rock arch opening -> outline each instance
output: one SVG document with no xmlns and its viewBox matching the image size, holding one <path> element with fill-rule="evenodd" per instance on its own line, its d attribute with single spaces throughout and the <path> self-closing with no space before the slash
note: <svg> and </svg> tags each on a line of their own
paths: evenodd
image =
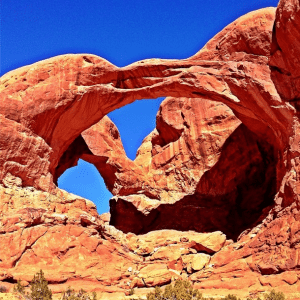
<svg viewBox="0 0 300 300">
<path fill-rule="evenodd" d="M 91 164 L 79 158 L 77 165 L 66 170 L 58 179 L 58 187 L 72 193 L 90 200 L 96 205 L 99 214 L 109 212 L 109 199 L 113 196 L 108 190 L 101 175 L 93 164 Z"/>
<path fill-rule="evenodd" d="M 122 107 L 109 113 L 108 116 L 115 125 L 120 133 L 120 137 L 122 141 L 125 152 L 128 158 L 132 160 L 136 158 L 138 148 L 140 147 L 145 137 L 155 128 L 156 120 L 156 116 L 159 109 L 160 105 L 165 98 L 161 97 L 156 99 L 145 99 L 134 102 L 128 105 Z"/>
<path fill-rule="evenodd" d="M 276 176 L 277 156 L 273 146 L 261 139 L 244 125 L 240 121 L 226 105 L 204 99 L 178 98 L 167 97 L 162 103 L 157 116 L 156 129 L 144 140 L 137 157 L 137 164 L 140 160 L 144 165 L 133 165 L 133 172 L 125 169 L 123 176 L 129 175 L 129 179 L 123 180 L 123 187 L 110 202 L 111 210 L 111 224 L 125 232 L 132 232 L 138 234 L 161 229 L 194 230 L 200 232 L 223 231 L 229 238 L 236 239 L 245 230 L 252 227 L 266 216 L 273 205 L 276 192 Z"/>
<path fill-rule="evenodd" d="M 277 211 L 290 205 L 298 198 L 298 184 L 294 177 L 286 174 L 298 174 L 297 162 L 294 158 L 299 152 L 297 125 L 299 124 L 295 106 L 282 100 L 283 90 L 279 94 L 276 87 L 277 83 L 272 80 L 272 73 L 276 75 L 270 64 L 275 66 L 277 55 L 270 61 L 272 46 L 276 46 L 274 37 L 281 37 L 274 31 L 275 9 L 267 8 L 246 15 L 229 25 L 193 56 L 184 60 L 171 60 L 151 59 L 135 63 L 122 68 L 118 68 L 100 57 L 84 54 L 59 56 L 9 73 L 2 77 L 3 88 L 1 95 L 5 101 L 0 101 L 0 120 L 5 130 L 1 130 L 5 162 L 1 162 L 0 181 L 10 175 L 21 178 L 23 186 L 32 186 L 45 191 L 53 191 L 58 178 L 64 171 L 73 164 L 77 156 L 95 165 L 102 174 L 106 184 L 113 194 L 123 198 L 140 212 L 147 216 L 163 204 L 176 203 L 184 196 L 193 194 L 188 187 L 197 186 L 196 173 L 189 174 L 190 168 L 177 168 L 177 163 L 194 155 L 189 138 L 183 143 L 181 138 L 187 131 L 194 132 L 193 123 L 188 124 L 185 113 L 174 113 L 179 125 L 173 126 L 171 120 L 158 122 L 157 129 L 140 150 L 152 159 L 145 169 L 152 170 L 151 163 L 156 166 L 150 180 L 142 170 L 146 160 L 139 154 L 135 162 L 128 160 L 124 169 L 121 160 L 124 150 L 120 146 L 112 159 L 102 149 L 108 149 L 94 142 L 105 140 L 100 137 L 104 134 L 99 125 L 103 121 L 105 130 L 109 134 L 113 145 L 118 143 L 118 134 L 106 117 L 109 112 L 140 99 L 170 96 L 174 97 L 199 98 L 206 102 L 211 100 L 226 104 L 261 143 L 258 152 L 269 153 L 267 145 L 274 149 L 274 155 L 275 183 L 277 193 L 274 199 Z M 203 140 L 195 145 L 207 145 L 199 150 L 206 159 L 200 160 L 203 166 L 202 172 L 208 172 L 216 163 L 209 154 L 209 144 Z M 171 155 L 176 147 L 185 146 L 182 157 Z M 197 133 L 191 135 L 197 139 L 202 136 Z M 237 194 L 238 202 L 242 203 L 242 197 Z M 112 220 L 119 227 L 118 218 Z M 188 158 L 187 164 L 196 161 Z M 164 199 L 169 199 L 169 203 L 164 203 Z M 181 181 L 189 184 L 176 184 Z M 115 203 L 122 202 L 114 198 Z M 248 24 L 246 32 L 244 24 Z"/>
<path fill-rule="evenodd" d="M 73 162 L 67 155 L 74 153 L 93 164 L 104 174 L 113 174 L 106 178 L 106 183 L 117 196 L 111 200 L 112 214 L 111 224 L 125 231 L 143 232 L 160 228 L 193 229 L 204 231 L 219 229 L 235 239 L 243 228 L 251 227 L 262 218 L 261 223 L 242 238 L 241 243 L 232 244 L 223 240 L 225 247 L 212 257 L 209 264 L 189 277 L 200 288 L 228 288 L 228 281 L 238 287 L 256 290 L 275 281 L 275 285 L 283 286 L 296 291 L 298 278 L 299 211 L 300 145 L 299 98 L 300 94 L 298 63 L 299 43 L 295 42 L 295 36 L 299 35 L 299 10 L 296 1 L 281 0 L 277 9 L 269 8 L 247 14 L 231 24 L 210 41 L 194 56 L 184 60 L 168 60 L 152 59 L 135 63 L 123 68 L 118 68 L 98 57 L 91 55 L 67 55 L 54 58 L 10 72 L 1 78 L 0 125 L 0 182 L 7 186 L 15 184 L 24 196 L 22 187 L 35 187 L 26 191 L 32 193 L 36 188 L 40 194 L 55 194 L 53 198 L 64 199 L 53 183 Z M 200 98 L 208 104 L 207 100 L 214 100 L 228 105 L 243 124 L 237 123 L 230 136 L 224 139 L 220 155 L 209 155 L 213 139 L 206 141 L 203 134 L 198 134 L 193 122 L 189 123 L 188 113 L 175 109 L 173 118 L 164 118 L 163 108 L 156 130 L 141 149 L 138 162 L 129 161 L 126 168 L 122 167 L 120 151 L 111 159 L 94 141 L 103 141 L 98 122 L 102 120 L 115 143 L 118 135 L 104 115 L 135 100 L 160 96 Z M 197 163 L 197 157 L 190 159 L 195 153 L 191 145 L 200 146 L 203 167 L 199 181 L 194 180 L 197 172 L 190 174 L 190 162 Z M 11 223 L 18 237 L 13 240 L 19 245 L 19 235 L 24 233 L 14 222 L 22 221 L 21 226 L 29 226 L 30 234 L 36 221 L 31 223 L 14 216 L 6 222 L 11 236 Z M 5 253 L 4 266 L 15 279 L 19 272 L 15 255 Z M 228 114 L 226 118 L 207 118 L 205 130 L 209 126 L 220 126 L 223 122 L 232 120 Z M 126 260 L 128 248 L 122 246 L 123 256 L 115 249 L 115 239 L 112 252 Z M 25 257 L 23 268 L 27 269 L 29 251 L 21 250 L 18 257 Z M 137 284 L 143 280 L 150 269 L 144 263 L 153 259 L 141 260 L 137 259 L 146 269 Z M 152 172 L 149 178 L 142 169 L 148 159 L 141 159 L 145 154 L 151 158 L 146 170 Z M 117 288 L 127 286 L 128 276 L 118 273 L 123 279 Z M 28 217 L 32 220 L 31 211 L 40 220 L 40 213 L 28 207 Z M 179 254 L 177 264 L 168 265 L 169 270 L 183 264 Z M 132 259 L 123 265 L 125 273 L 132 264 Z M 97 260 L 104 256 L 93 250 Z M 42 230 L 41 249 L 46 238 Z M 93 243 L 96 247 L 107 247 L 102 243 Z M 180 149 L 182 155 L 170 155 Z M 74 279 L 75 272 L 71 271 L 68 277 Z M 81 226 L 87 226 L 87 219 L 83 219 Z M 61 268 L 63 261 L 58 259 L 57 266 Z M 240 148 L 249 153 L 241 156 Z M 193 192 L 187 189 L 195 182 Z M 158 283 L 150 277 L 150 285 Z M 54 216 L 62 226 L 60 216 Z M 182 243 L 191 242 L 185 236 Z M 89 268 L 93 279 L 94 270 Z M 139 262 L 136 269 L 142 270 Z M 193 136 L 197 142 L 191 144 Z M 23 244 L 25 250 L 30 246 Z M 150 168 L 152 162 L 156 168 Z"/>
<path fill-rule="evenodd" d="M 147 100 L 136 101 L 111 113 L 101 122 L 95 131 L 98 133 L 90 137 L 88 133 L 75 139 L 69 148 L 63 155 L 56 169 L 57 185 L 60 188 L 93 201 L 96 205 L 99 213 L 104 213 L 109 211 L 109 199 L 113 196 L 107 187 L 102 177 L 100 172 L 103 172 L 107 183 L 110 176 L 115 176 L 112 172 L 108 173 L 108 168 L 105 168 L 105 164 L 108 164 L 104 157 L 100 158 L 99 155 L 106 155 L 107 160 L 113 160 L 116 153 L 121 154 L 123 163 L 126 165 L 127 157 L 131 160 L 135 159 L 137 151 L 145 137 L 155 128 L 156 116 L 160 105 L 164 98 L 158 98 L 151 101 Z M 98 161 L 89 148 L 92 143 L 102 149 L 100 154 L 98 150 Z M 86 162 L 88 161 L 97 161 L 98 170 L 92 163 Z M 89 146 L 86 144 L 85 137 L 89 142 Z M 87 161 L 81 160 L 82 156 L 86 158 Z M 114 123 L 109 120 L 109 118 L 114 121 Z M 103 142 L 99 141 L 101 138 Z M 114 154 L 109 152 L 115 152 Z"/>
<path fill-rule="evenodd" d="M 156 127 L 144 140 L 140 146 L 135 159 L 131 160 L 126 156 L 118 129 L 111 120 L 107 117 L 83 132 L 70 146 L 63 156 L 57 168 L 57 174 L 81 158 L 95 165 L 109 190 L 115 195 L 110 201 L 111 220 L 110 224 L 123 231 L 139 234 L 161 229 L 194 230 L 199 232 L 222 231 L 229 237 L 236 240 L 242 231 L 249 228 L 265 217 L 273 205 L 276 192 L 276 173 L 277 159 L 274 147 L 249 130 L 233 113 L 226 105 L 200 98 L 178 98 L 168 97 L 161 103 L 156 118 Z"/>
</svg>

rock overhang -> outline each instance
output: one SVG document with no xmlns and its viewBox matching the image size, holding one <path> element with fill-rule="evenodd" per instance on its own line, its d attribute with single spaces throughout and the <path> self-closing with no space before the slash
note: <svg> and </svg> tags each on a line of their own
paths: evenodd
<svg viewBox="0 0 300 300">
<path fill-rule="evenodd" d="M 217 269 L 226 264 L 224 271 L 241 271 L 235 265 L 239 259 L 240 266 L 249 276 L 249 285 L 259 284 L 254 274 L 278 276 L 276 280 L 295 282 L 280 276 L 294 271 L 297 265 L 297 224 L 299 156 L 299 130 L 297 95 L 297 66 L 293 65 L 293 57 L 286 45 L 286 39 L 293 49 L 293 53 L 297 53 L 299 47 L 293 36 L 298 34 L 297 4 L 287 0 L 280 1 L 275 17 L 275 10 L 270 8 L 248 14 L 229 25 L 194 56 L 185 60 L 150 60 L 136 63 L 119 69 L 103 59 L 90 55 L 68 55 L 58 57 L 10 72 L 1 78 L 0 111 L 1 124 L 0 135 L 2 150 L 0 165 L 0 181 L 9 186 L 33 186 L 38 189 L 55 193 L 53 178 L 66 166 L 74 164 L 68 157 L 61 161 L 72 143 L 110 111 L 138 99 L 165 96 L 196 98 L 221 102 L 229 106 L 250 132 L 247 136 L 255 135 L 253 144 L 256 148 L 257 157 L 261 156 L 265 168 L 263 174 L 270 180 L 260 194 L 267 194 L 266 211 L 257 220 L 259 224 L 240 237 L 239 243 L 222 250 L 213 260 L 216 272 L 211 276 L 211 282 L 202 283 L 207 276 L 207 269 L 190 278 L 201 286 L 213 286 L 219 275 Z M 144 147 L 140 153 L 160 154 L 168 144 L 179 141 L 188 126 L 192 127 L 183 112 L 185 122 L 181 128 L 172 125 L 171 121 L 166 118 L 171 134 L 164 136 L 161 128 L 149 138 L 155 149 Z M 211 193 L 207 171 L 202 183 L 195 189 L 198 196 Z M 156 199 L 159 191 L 152 189 L 145 197 Z M 109 173 L 118 171 L 118 164 L 112 164 L 113 168 L 105 171 Z M 86 157 L 93 157 L 91 149 L 84 148 Z M 243 198 L 237 197 L 239 204 L 243 208 Z M 109 183 L 114 188 L 114 182 L 123 178 L 116 178 Z M 163 160 L 157 160 L 157 165 L 163 165 Z M 268 284 L 261 278 L 260 285 Z M 131 191 L 135 193 L 139 188 L 134 187 Z M 123 188 L 116 193 L 126 193 Z M 141 158 L 140 165 L 147 160 Z M 259 175 L 254 172 L 254 180 Z M 232 184 L 229 180 L 226 189 Z M 256 199 L 254 194 L 249 200 Z M 274 244 L 283 246 L 274 248 Z M 288 233 L 293 231 L 293 237 Z M 80 117 L 81 123 L 76 122 Z"/>
</svg>

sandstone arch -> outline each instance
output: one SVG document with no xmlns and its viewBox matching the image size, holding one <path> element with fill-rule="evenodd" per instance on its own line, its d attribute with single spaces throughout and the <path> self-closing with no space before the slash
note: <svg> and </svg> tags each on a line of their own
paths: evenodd
<svg viewBox="0 0 300 300">
<path fill-rule="evenodd" d="M 238 243 L 228 244 L 212 257 L 209 266 L 192 275 L 190 279 L 200 287 L 228 287 L 225 280 L 229 278 L 239 287 L 271 285 L 273 278 L 284 285 L 297 283 L 299 263 L 299 161 L 299 116 L 298 55 L 299 15 L 298 2 L 289 0 L 282 0 L 277 9 L 269 8 L 247 14 L 228 26 L 209 42 L 200 52 L 185 60 L 166 60 L 152 59 L 135 63 L 123 68 L 118 68 L 98 57 L 86 54 L 61 56 L 18 69 L 3 76 L 0 81 L 0 182 L 6 185 L 33 186 L 40 190 L 56 193 L 53 181 L 72 161 L 67 156 L 69 147 L 80 142 L 80 134 L 98 121 L 110 111 L 138 99 L 165 96 L 196 98 L 219 101 L 229 106 L 248 129 L 273 148 L 276 165 L 276 193 L 273 210 L 255 227 L 240 237 Z M 16 223 L 19 217 L 7 218 L 2 228 L 8 228 L 20 240 L 18 229 L 40 223 L 48 204 L 43 202 L 43 210 L 26 209 L 26 222 L 22 224 Z M 80 221 L 83 227 L 91 226 L 95 233 L 101 232 L 101 227 L 94 219 L 97 215 L 93 206 L 77 199 L 69 199 L 68 208 L 76 204 L 76 209 L 83 206 L 92 212 L 94 218 L 83 216 L 76 212 L 70 222 Z M 23 253 L 14 249 L 13 256 L 4 249 L 0 249 L 1 256 L 9 259 L 0 261 L 2 269 L 13 269 Z M 54 202 L 64 198 L 64 193 L 61 197 L 53 195 L 53 211 L 60 211 L 62 204 Z M 29 231 L 29 239 L 21 245 L 24 251 L 34 243 L 33 233 Z M 94 238 L 89 246 L 95 253 L 101 239 Z M 35 236 L 43 237 L 47 229 L 41 226 L 34 232 Z M 64 224 L 65 220 L 52 215 L 53 224 Z M 128 266 L 133 253 L 124 251 Z M 112 246 L 102 245 L 100 251 L 111 254 L 107 249 Z M 10 274 L 3 272 L 2 278 L 11 279 Z M 49 194 L 38 191 L 39 195 Z M 31 258 L 31 253 L 26 253 L 27 257 Z M 59 277 L 60 282 L 66 279 Z M 139 285 L 141 280 L 133 284 Z M 4 204 L 8 206 L 9 200 Z"/>
<path fill-rule="evenodd" d="M 150 60 L 139 62 L 120 69 L 99 57 L 88 55 L 67 55 L 54 58 L 10 72 L 1 78 L 1 107 L 2 123 L 13 123 L 12 127 L 31 135 L 46 142 L 44 153 L 47 152 L 47 159 L 41 163 L 40 172 L 35 174 L 26 163 L 27 169 L 27 179 L 23 178 L 32 184 L 46 189 L 50 187 L 51 178 L 60 158 L 70 144 L 82 131 L 98 121 L 111 110 L 141 98 L 154 98 L 160 96 L 173 96 L 200 97 L 223 102 L 229 106 L 248 128 L 266 139 L 278 149 L 282 150 L 287 147 L 289 137 L 292 133 L 293 108 L 287 103 L 282 102 L 272 81 L 268 61 L 271 49 L 272 30 L 275 10 L 271 8 L 247 14 L 228 26 L 194 56 L 183 61 L 169 60 Z M 16 164 L 20 164 L 20 169 L 29 158 L 23 158 L 21 163 L 6 156 L 6 160 L 3 164 L 1 178 L 4 179 L 6 172 L 18 173 Z M 228 41 L 235 37 L 237 41 L 234 47 Z M 40 177 L 47 178 L 48 183 L 44 184 Z M 247 32 L 242 31 L 245 23 L 248 27 Z"/>
<path fill-rule="evenodd" d="M 0 178 L 2 181 L 8 173 L 22 179 L 24 185 L 32 185 L 45 190 L 53 188 L 53 178 L 60 159 L 71 143 L 86 129 L 98 121 L 110 111 L 137 99 L 164 96 L 181 96 L 208 99 L 222 102 L 228 105 L 245 125 L 253 132 L 273 145 L 277 152 L 279 164 L 277 170 L 278 186 L 285 172 L 283 167 L 284 153 L 289 147 L 290 139 L 294 134 L 296 109 L 288 102 L 284 102 L 280 97 L 272 80 L 272 74 L 268 62 L 272 48 L 276 46 L 273 30 L 275 11 L 272 7 L 247 14 L 228 26 L 215 37 L 196 55 L 182 61 L 152 59 L 135 63 L 123 68 L 118 68 L 101 58 L 90 55 L 70 55 L 60 56 L 12 71 L 1 78 L 1 122 L 6 130 L 1 130 L 2 140 L 10 142 L 3 146 L 2 163 Z M 27 142 L 20 142 L 25 134 Z M 276 22 L 280 22 L 278 16 Z"/>
</svg>

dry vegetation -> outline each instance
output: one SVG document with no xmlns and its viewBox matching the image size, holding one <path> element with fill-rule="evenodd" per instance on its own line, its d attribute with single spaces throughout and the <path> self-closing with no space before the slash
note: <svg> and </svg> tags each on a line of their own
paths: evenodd
<svg viewBox="0 0 300 300">
<path fill-rule="evenodd" d="M 53 297 L 52 293 L 48 286 L 48 283 L 45 278 L 42 269 L 34 277 L 30 284 L 30 292 L 26 292 L 20 281 L 14 286 L 14 293 L 8 293 L 7 288 L 0 284 L 0 300 L 97 300 L 97 296 L 96 291 L 90 294 L 83 290 L 76 291 L 70 287 L 62 294 L 58 294 Z M 149 292 L 146 296 L 147 300 L 242 300 L 235 295 L 231 294 L 221 297 L 204 297 L 198 290 L 193 288 L 191 284 L 188 280 L 176 280 L 173 284 L 169 284 L 163 288 L 159 287 L 156 287 L 153 292 Z M 273 290 L 270 292 L 265 294 L 261 297 L 257 297 L 256 300 L 286 300 L 284 293 Z M 146 298 L 135 295 L 135 290 L 131 289 L 128 296 L 126 298 L 131 300 L 136 299 L 144 299 Z M 106 297 L 102 294 L 99 300 L 104 300 Z M 248 297 L 246 300 L 255 300 L 255 298 Z M 109 297 L 110 299 L 114 299 L 113 297 Z"/>
</svg>

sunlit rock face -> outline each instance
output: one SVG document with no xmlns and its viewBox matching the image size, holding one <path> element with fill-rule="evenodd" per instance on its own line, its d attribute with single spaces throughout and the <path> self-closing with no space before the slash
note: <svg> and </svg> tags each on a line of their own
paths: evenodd
<svg viewBox="0 0 300 300">
<path fill-rule="evenodd" d="M 169 97 L 161 104 L 157 117 L 157 127 L 145 139 L 139 149 L 135 161 L 128 159 L 123 148 L 119 133 L 115 125 L 106 117 L 96 124 L 83 132 L 81 136 L 74 141 L 61 159 L 58 170 L 64 170 L 77 162 L 80 157 L 95 165 L 103 177 L 108 188 L 115 196 L 111 201 L 111 225 L 125 232 L 141 233 L 162 229 L 193 230 L 200 232 L 222 230 L 228 237 L 236 239 L 241 232 L 251 226 L 261 217 L 265 215 L 264 208 L 272 205 L 276 189 L 276 159 L 273 147 L 261 140 L 244 126 L 225 104 L 202 99 L 178 98 Z"/>
<path fill-rule="evenodd" d="M 258 138 L 239 121 L 228 107 L 223 104 L 202 99 L 174 98 L 169 97 L 161 104 L 157 117 L 157 128 L 145 138 L 137 153 L 136 159 L 132 162 L 126 157 L 118 134 L 113 135 L 109 132 L 117 132 L 113 126 L 100 126 L 103 121 L 85 131 L 82 135 L 95 156 L 93 160 L 106 182 L 110 190 L 116 196 L 110 201 L 111 209 L 111 225 L 125 232 L 143 233 L 160 229 L 194 230 L 200 232 L 221 230 L 234 240 L 243 231 L 255 223 L 262 216 L 264 207 L 272 205 L 276 191 L 276 159 L 273 147 Z M 107 132 L 103 137 L 103 128 L 107 128 Z M 107 158 L 103 159 L 104 152 Z"/>
<path fill-rule="evenodd" d="M 275 287 L 290 293 L 296 292 L 299 273 L 299 123 L 298 102 L 299 10 L 297 1 L 282 0 L 277 9 L 269 8 L 249 13 L 226 27 L 193 56 L 184 60 L 170 60 L 150 59 L 119 68 L 94 55 L 62 55 L 10 72 L 0 78 L 0 245 L 6 245 L 0 248 L 0 280 L 10 286 L 19 278 L 27 282 L 38 269 L 43 268 L 53 288 L 59 291 L 71 283 L 88 290 L 96 289 L 109 292 L 125 292 L 131 287 L 149 287 L 166 284 L 176 277 L 189 278 L 197 287 L 214 290 L 260 291 Z M 143 142 L 134 161 L 126 158 L 117 129 L 105 115 L 111 111 L 139 99 L 169 96 L 158 112 L 156 128 Z M 54 183 L 66 169 L 75 164 L 79 157 L 94 163 L 115 196 L 111 201 L 111 218 L 108 226 L 108 216 L 98 216 L 95 207 L 86 200 L 59 190 Z"/>
</svg>

